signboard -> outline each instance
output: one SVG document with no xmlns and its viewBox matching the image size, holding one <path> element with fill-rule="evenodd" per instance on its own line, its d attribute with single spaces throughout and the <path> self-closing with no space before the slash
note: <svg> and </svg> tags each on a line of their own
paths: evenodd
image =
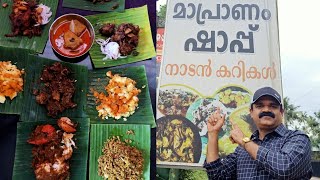
<svg viewBox="0 0 320 180">
<path fill-rule="evenodd" d="M 249 105 L 254 91 L 263 86 L 270 86 L 282 93 L 277 13 L 277 0 L 263 0 L 259 1 L 251 0 L 204 0 L 200 1 L 190 0 L 179 1 L 175 0 L 168 0 L 167 5 L 167 10 L 164 48 L 160 74 L 157 102 L 157 141 L 156 146 L 157 162 L 158 166 L 174 166 L 183 167 L 196 166 L 201 167 L 205 161 L 207 145 L 207 131 L 206 122 L 208 117 L 219 106 L 226 115 L 226 122 L 219 136 L 219 147 L 220 155 L 223 156 L 233 152 L 237 145 L 231 143 L 229 139 L 230 126 L 230 119 L 233 119 L 248 137 L 256 129 L 249 115 Z"/>
<path fill-rule="evenodd" d="M 156 41 L 157 39 L 156 46 L 156 61 L 157 63 L 161 63 L 162 55 L 163 46 L 164 40 L 164 28 L 162 27 L 158 28 L 157 27 L 157 32 Z"/>
</svg>

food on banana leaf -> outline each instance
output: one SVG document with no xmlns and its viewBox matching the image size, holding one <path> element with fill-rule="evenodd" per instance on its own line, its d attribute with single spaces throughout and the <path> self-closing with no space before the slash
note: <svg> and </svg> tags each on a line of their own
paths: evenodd
<svg viewBox="0 0 320 180">
<path fill-rule="evenodd" d="M 219 150 L 219 155 L 223 157 L 227 156 L 228 155 L 233 152 L 234 152 L 234 151 L 238 145 L 239 144 L 233 143 L 231 142 L 230 137 L 229 135 L 225 134 L 225 135 L 220 138 L 219 138 L 218 142 Z"/>
<path fill-rule="evenodd" d="M 250 137 L 252 135 L 253 129 L 251 128 L 255 128 L 256 130 L 256 127 L 253 121 L 250 116 L 248 107 L 244 107 L 231 113 L 229 117 L 227 119 L 225 123 L 229 128 L 229 130 L 233 128 L 230 127 L 232 126 L 229 121 L 232 120 L 233 123 L 237 124 L 238 128 L 239 127 L 246 137 Z M 219 148 L 220 154 L 221 156 L 225 156 L 233 152 L 238 145 L 231 142 L 229 137 L 231 136 L 227 133 L 220 138 L 218 142 L 219 144 Z"/>
<path fill-rule="evenodd" d="M 250 137 L 252 132 L 253 132 L 258 129 L 257 128 L 253 120 L 250 115 L 249 109 L 248 107 L 244 107 L 242 108 L 237 110 L 231 113 L 229 118 L 233 120 L 236 124 L 237 123 L 239 128 L 244 132 L 247 137 Z"/>
<path fill-rule="evenodd" d="M 231 108 L 236 108 L 246 104 L 250 102 L 251 98 L 250 94 L 247 93 L 249 92 L 234 91 L 233 92 L 231 88 L 229 88 L 223 91 L 218 93 L 218 97 L 221 103 L 222 102 L 226 107 Z"/>
<path fill-rule="evenodd" d="M 139 35 L 140 29 L 138 25 L 134 25 L 131 23 L 124 23 L 120 24 L 117 28 L 115 24 L 107 23 L 102 26 L 99 30 L 100 34 L 107 37 L 107 39 L 106 40 L 102 39 L 97 39 L 96 41 L 100 46 L 100 51 L 107 56 L 104 59 L 113 59 L 124 58 L 129 55 L 135 56 L 139 53 L 135 50 L 138 45 L 139 41 Z"/>
<path fill-rule="evenodd" d="M 156 147 L 157 161 L 173 162 L 177 162 L 196 163 L 199 161 L 201 148 L 201 140 L 199 134 L 196 130 L 195 126 L 191 126 L 191 122 L 187 120 L 183 120 L 178 116 L 172 119 L 164 117 L 163 119 L 157 119 Z M 199 151 L 196 150 L 200 147 Z"/>
<path fill-rule="evenodd" d="M 104 153 L 98 158 L 98 174 L 104 178 L 110 180 L 127 179 L 134 180 L 138 180 L 142 179 L 142 177 L 144 166 L 144 160 L 141 151 L 135 147 L 133 147 L 122 141 L 119 136 L 113 136 L 105 142 L 102 152 Z"/>
<path fill-rule="evenodd" d="M 107 95 L 102 92 L 98 92 L 91 87 L 91 92 L 93 92 L 93 95 L 96 99 L 97 104 L 96 108 L 98 111 L 98 115 L 103 119 L 107 119 L 110 117 L 114 118 L 118 120 L 122 117 L 126 120 L 126 118 L 133 114 L 138 106 L 139 99 L 138 96 L 140 94 L 141 90 L 135 87 L 136 83 L 137 82 L 127 77 L 122 77 L 118 74 L 112 75 L 112 71 L 107 71 L 106 75 L 111 78 L 105 88 Z"/>
<path fill-rule="evenodd" d="M 38 4 L 36 0 L 13 0 L 12 12 L 9 17 L 11 21 L 12 30 L 12 34 L 7 34 L 4 36 L 8 37 L 12 37 L 20 35 L 31 37 L 34 36 L 40 36 L 42 32 L 42 25 L 43 25 L 47 24 L 50 20 L 52 13 L 50 10 L 50 8 L 42 4 Z"/>
<path fill-rule="evenodd" d="M 30 144 L 34 145 L 32 152 L 33 159 L 32 161 L 32 165 L 37 180 L 58 179 L 64 180 L 69 178 L 70 174 L 70 168 L 69 161 L 72 156 L 73 152 L 73 148 L 76 148 L 75 143 L 72 138 L 73 138 L 74 134 L 67 132 L 69 128 L 76 129 L 74 124 L 68 117 L 64 117 L 58 120 L 58 124 L 64 124 L 64 126 L 59 126 L 62 130 L 58 130 L 52 125 L 48 124 L 42 125 L 38 125 L 32 133 L 27 141 Z"/>
<path fill-rule="evenodd" d="M 178 115 L 185 116 L 189 107 L 199 96 L 195 94 L 179 89 L 172 89 L 168 90 L 160 90 L 159 92 L 158 105 L 157 104 L 158 109 L 162 114 L 167 115 Z"/>
<path fill-rule="evenodd" d="M 12 100 L 15 96 L 16 97 L 19 92 L 23 91 L 23 80 L 22 75 L 24 74 L 24 70 L 19 70 L 16 66 L 16 65 L 11 64 L 11 61 L 0 61 L 0 103 L 4 103 L 6 99 L 6 97 L 8 97 Z"/>
<path fill-rule="evenodd" d="M 90 1 L 94 3 L 94 4 L 98 3 L 101 4 L 113 1 L 111 0 L 88 0 Z M 119 3 L 114 3 L 111 8 L 113 10 L 117 9 L 119 7 Z"/>
<path fill-rule="evenodd" d="M 199 128 L 200 136 L 207 136 L 207 121 L 210 115 L 214 113 L 217 109 L 219 107 L 221 111 L 222 114 L 225 114 L 227 112 L 223 105 L 217 100 L 211 98 L 207 98 L 205 99 L 200 99 L 196 100 L 201 102 L 199 104 L 192 112 L 192 117 L 191 121 Z M 223 131 L 227 130 L 225 124 L 222 128 Z"/>
<path fill-rule="evenodd" d="M 232 143 L 229 137 L 231 137 L 227 134 L 223 134 L 225 135 L 219 139 L 218 142 L 219 146 L 220 156 L 225 156 L 233 152 L 235 152 L 234 151 L 238 145 L 234 143 Z M 239 127 L 246 137 L 250 137 L 252 134 L 252 132 L 250 130 L 250 125 L 242 119 L 240 118 L 242 117 L 234 117 L 236 116 L 232 117 L 234 118 L 230 117 L 232 119 L 233 123 L 237 124 L 238 128 Z M 229 126 L 231 126 L 230 124 Z"/>
<path fill-rule="evenodd" d="M 71 70 L 64 66 L 60 62 L 56 62 L 50 66 L 45 66 L 40 77 L 41 85 L 39 89 L 34 89 L 33 94 L 36 95 L 36 100 L 38 104 L 45 105 L 48 111 L 47 115 L 53 117 L 57 116 L 60 113 L 67 109 L 76 107 L 78 105 L 72 101 L 75 91 L 75 84 L 76 80 L 71 77 L 72 73 Z"/>
</svg>

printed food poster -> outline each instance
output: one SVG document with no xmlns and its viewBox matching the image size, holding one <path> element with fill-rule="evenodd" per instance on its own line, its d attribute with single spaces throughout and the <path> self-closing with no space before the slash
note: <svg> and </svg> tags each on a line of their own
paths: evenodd
<svg viewBox="0 0 320 180">
<path fill-rule="evenodd" d="M 168 0 L 167 5 L 167 11 L 163 47 L 157 101 L 157 120 L 156 147 L 157 163 L 160 167 L 177 166 L 181 167 L 188 166 L 202 166 L 206 157 L 208 135 L 206 122 L 209 116 L 219 107 L 226 116 L 225 124 L 219 134 L 219 146 L 220 156 L 225 156 L 233 152 L 237 145 L 230 142 L 229 137 L 231 128 L 230 119 L 234 121 L 248 137 L 256 128 L 250 116 L 249 107 L 254 91 L 263 86 L 270 86 L 282 93 L 277 13 L 277 0 L 256 1 L 252 0 L 231 0 L 225 1 L 219 0 L 187 1 Z"/>
</svg>

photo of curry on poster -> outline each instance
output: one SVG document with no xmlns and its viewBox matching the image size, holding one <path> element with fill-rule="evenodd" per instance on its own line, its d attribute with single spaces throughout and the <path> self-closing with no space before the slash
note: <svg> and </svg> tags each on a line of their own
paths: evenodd
<svg viewBox="0 0 320 180">
<path fill-rule="evenodd" d="M 230 119 L 237 123 L 248 137 L 256 129 L 249 115 L 249 107 L 253 92 L 262 86 L 270 86 L 282 93 L 277 13 L 277 0 L 271 0 L 204 0 L 200 1 L 192 0 L 179 1 L 175 0 L 168 0 L 166 18 L 163 50 L 157 98 L 157 114 L 156 153 L 158 166 L 202 166 L 206 158 L 207 140 L 207 119 L 219 106 L 226 115 L 226 121 L 219 135 L 219 147 L 220 155 L 224 156 L 234 151 L 236 147 L 229 139 L 229 133 L 231 128 Z"/>
</svg>

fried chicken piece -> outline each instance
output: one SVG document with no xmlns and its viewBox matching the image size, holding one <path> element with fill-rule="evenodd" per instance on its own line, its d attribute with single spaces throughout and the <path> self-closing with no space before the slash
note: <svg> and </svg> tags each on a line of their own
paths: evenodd
<svg viewBox="0 0 320 180">
<path fill-rule="evenodd" d="M 27 142 L 31 144 L 38 145 L 40 145 L 48 143 L 52 141 L 57 138 L 57 135 L 55 129 L 52 125 L 39 125 L 41 126 L 37 126 L 35 130 L 32 133 L 30 137 Z"/>
</svg>

